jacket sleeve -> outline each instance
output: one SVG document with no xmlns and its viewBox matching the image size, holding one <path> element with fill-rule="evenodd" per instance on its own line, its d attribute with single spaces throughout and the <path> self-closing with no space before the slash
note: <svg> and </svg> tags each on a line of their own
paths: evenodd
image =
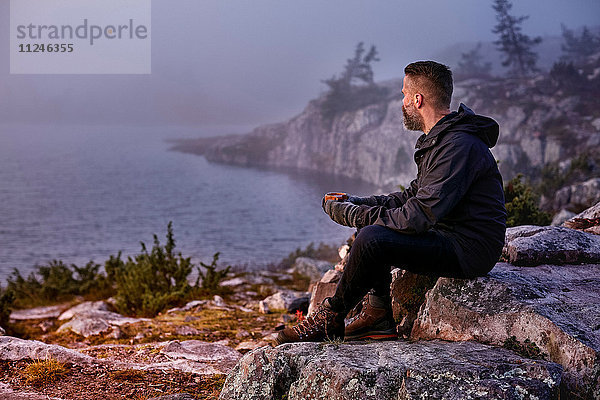
<svg viewBox="0 0 600 400">
<path fill-rule="evenodd" d="M 473 149 L 468 141 L 460 140 L 453 142 L 449 142 L 432 149 L 434 153 L 422 172 L 421 183 L 414 197 L 407 197 L 405 202 L 402 206 L 389 209 L 381 206 L 361 206 L 356 212 L 356 219 L 357 227 L 372 225 L 381 225 L 404 233 L 422 233 L 427 231 L 446 215 L 459 203 L 466 193 L 475 177 L 478 165 L 475 165 L 483 157 L 474 157 L 471 153 Z"/>
<path fill-rule="evenodd" d="M 377 206 L 381 206 L 385 208 L 395 208 L 400 207 L 405 204 L 408 198 L 415 196 L 417 189 L 417 181 L 415 178 L 404 191 L 391 193 L 387 195 L 375 195 L 367 197 L 351 197 L 350 201 L 355 204 L 360 205 L 364 205 L 372 207 Z"/>
</svg>

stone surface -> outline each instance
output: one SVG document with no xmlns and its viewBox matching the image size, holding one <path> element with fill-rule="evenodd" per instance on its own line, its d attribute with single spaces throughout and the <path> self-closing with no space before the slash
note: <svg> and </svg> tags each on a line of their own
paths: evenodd
<svg viewBox="0 0 600 400">
<path fill-rule="evenodd" d="M 293 300 L 290 303 L 287 308 L 287 312 L 291 314 L 293 314 L 297 312 L 297 311 L 301 311 L 305 314 L 306 314 L 309 306 L 310 301 L 310 297 L 308 295 L 304 295 L 306 296 L 299 297 Z"/>
<path fill-rule="evenodd" d="M 330 297 L 334 295 L 336 290 L 337 284 L 342 274 L 338 271 L 334 270 L 329 270 L 335 272 L 329 274 L 329 271 L 324 275 L 325 281 L 320 281 L 313 285 L 311 293 L 309 306 L 307 315 L 313 314 L 312 313 L 315 309 L 325 298 Z"/>
<path fill-rule="evenodd" d="M 586 181 L 577 183 L 560 189 L 554 194 L 552 205 L 555 210 L 564 208 L 578 211 L 591 206 L 599 202 L 600 200 L 600 178 L 594 178 Z"/>
<path fill-rule="evenodd" d="M 552 219 L 551 226 L 558 226 L 576 215 L 574 212 L 569 211 L 565 209 L 562 209 L 561 211 L 554 215 Z"/>
<path fill-rule="evenodd" d="M 585 210 L 579 214 L 574 216 L 562 224 L 568 228 L 581 230 L 585 232 L 590 233 L 597 235 L 600 235 L 600 202 Z M 589 223 L 590 220 L 595 222 L 593 223 Z"/>
<path fill-rule="evenodd" d="M 2 336 L 0 339 L 0 360 L 7 361 L 16 361 L 26 359 L 43 359 L 51 357 L 61 362 L 77 364 L 85 364 L 94 363 L 96 360 L 75 350 L 70 349 L 57 345 L 51 345 L 38 341 L 33 341 L 21 339 L 9 336 Z"/>
<path fill-rule="evenodd" d="M 547 358 L 562 365 L 565 369 L 564 382 L 570 390 L 585 398 L 600 398 L 600 265 L 574 265 L 526 267 L 518 267 L 499 262 L 488 276 L 471 280 L 440 278 L 433 289 L 427 293 L 426 302 L 421 308 L 411 334 L 411 339 L 440 339 L 454 341 L 472 340 L 493 345 L 501 345 L 513 335 L 521 344 L 528 340 L 536 344 Z"/>
<path fill-rule="evenodd" d="M 264 299 L 263 302 L 267 305 L 270 310 L 288 310 L 293 302 L 300 298 L 307 298 L 309 297 L 308 293 L 289 290 L 278 292 Z"/>
<path fill-rule="evenodd" d="M 185 336 L 198 335 L 202 333 L 201 331 L 191 326 L 187 325 L 180 325 L 176 327 L 175 332 L 178 335 Z"/>
<path fill-rule="evenodd" d="M 394 400 L 403 399 L 461 399 L 502 398 L 511 399 L 528 398 L 549 399 L 558 397 L 560 388 L 562 367 L 555 363 L 524 359 L 507 350 L 495 348 L 473 342 L 449 343 L 438 341 L 411 343 L 397 342 L 340 344 L 310 343 L 287 344 L 276 347 L 261 347 L 245 355 L 228 376 L 220 396 L 220 400 L 256 400 L 285 398 L 291 400 L 318 399 L 337 400 L 354 399 Z"/>
<path fill-rule="evenodd" d="M 236 278 L 235 278 L 227 280 L 220 282 L 220 285 L 226 287 L 235 287 L 240 286 L 246 284 L 246 281 L 239 277 L 238 277 Z"/>
<path fill-rule="evenodd" d="M 68 320 L 74 317 L 75 315 L 85 313 L 91 311 L 109 311 L 107 303 L 103 301 L 96 301 L 94 302 L 90 301 L 88 302 L 84 302 L 73 307 L 62 313 L 58 318 L 59 321 Z"/>
<path fill-rule="evenodd" d="M 187 373 L 199 369 L 195 364 L 199 364 L 206 370 L 205 373 L 211 374 L 226 373 L 230 371 L 241 357 L 241 353 L 222 344 L 205 342 L 197 340 L 190 340 L 186 341 L 173 341 L 166 344 L 160 352 L 166 355 L 176 363 L 180 365 L 180 369 Z"/>
<path fill-rule="evenodd" d="M 37 341 L 25 340 L 8 336 L 0 336 L 0 360 L 4 361 L 33 360 L 38 359 L 53 358 L 61 362 L 79 365 L 98 364 L 105 365 L 117 369 L 131 369 L 168 371 L 173 369 L 198 375 L 227 374 L 243 354 L 228 347 L 222 343 L 209 343 L 196 340 L 155 343 L 146 343 L 139 345 L 113 345 L 107 344 L 81 349 L 83 351 L 101 348 L 103 354 L 111 354 L 110 349 L 117 348 L 116 357 L 96 358 L 82 353 L 82 352 L 57 345 L 52 345 Z M 161 359 L 148 362 L 129 361 L 122 358 L 123 354 L 135 353 L 146 352 L 153 355 L 160 355 Z"/>
<path fill-rule="evenodd" d="M 61 304 L 53 306 L 38 307 L 29 309 L 17 310 L 11 312 L 10 319 L 17 320 L 24 320 L 41 319 L 56 318 L 60 316 L 62 312 L 69 308 L 70 304 Z"/>
<path fill-rule="evenodd" d="M 41 394 L 32 392 L 16 392 L 9 386 L 11 385 L 1 382 L 0 383 L 0 399 L 5 400 L 62 400 L 62 399 Z"/>
<path fill-rule="evenodd" d="M 409 336 L 414 322 L 417 317 L 417 314 L 421 305 L 424 301 L 426 292 L 435 285 L 436 280 L 427 276 L 419 275 L 397 268 L 392 271 L 391 295 L 392 309 L 394 320 L 398 322 L 397 329 L 398 334 L 402 337 Z"/>
<path fill-rule="evenodd" d="M 259 301 L 258 306 L 258 311 L 263 314 L 268 314 L 270 313 L 270 309 L 268 305 L 265 301 Z"/>
<path fill-rule="evenodd" d="M 320 282 L 325 283 L 337 283 L 340 279 L 343 273 L 335 269 L 331 269 L 326 272 L 325 273 L 321 279 Z"/>
<path fill-rule="evenodd" d="M 58 330 L 60 332 L 68 330 L 85 337 L 96 335 L 110 331 L 112 326 L 123 326 L 121 325 L 136 323 L 142 321 L 149 321 L 149 319 L 139 318 L 129 318 L 113 312 L 94 309 L 88 309 L 75 314 L 74 317 L 68 322 L 60 326 Z"/>
<path fill-rule="evenodd" d="M 333 264 L 327 261 L 318 260 L 310 258 L 304 257 L 299 257 L 295 260 L 294 264 L 290 269 L 291 272 L 294 272 L 311 278 L 311 281 L 316 281 L 320 280 L 323 274 L 327 271 L 332 268 Z"/>
<path fill-rule="evenodd" d="M 592 234 L 563 227 L 543 227 L 526 225 L 507 229 L 505 243 L 502 254 L 505 260 L 514 265 L 525 266 L 534 266 L 544 264 L 552 264 L 557 265 L 564 264 L 589 263 L 600 262 L 600 237 Z"/>
<path fill-rule="evenodd" d="M 189 302 L 185 305 L 186 306 L 173 308 L 168 310 L 167 313 L 170 313 L 184 311 L 189 311 L 195 308 L 199 308 L 208 304 L 210 302 L 207 300 L 196 300 L 194 301 Z"/>
<path fill-rule="evenodd" d="M 247 352 L 266 345 L 268 344 L 264 341 L 263 340 L 259 341 L 245 341 L 238 344 L 234 349 L 242 353 L 247 353 Z"/>
</svg>

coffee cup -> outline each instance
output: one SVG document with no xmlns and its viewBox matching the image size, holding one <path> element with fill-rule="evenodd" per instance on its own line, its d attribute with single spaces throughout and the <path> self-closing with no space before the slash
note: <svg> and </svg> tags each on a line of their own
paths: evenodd
<svg viewBox="0 0 600 400">
<path fill-rule="evenodd" d="M 349 196 L 345 193 L 341 192 L 330 192 L 325 195 L 325 201 L 331 200 L 338 201 L 344 201 L 348 200 Z"/>
</svg>

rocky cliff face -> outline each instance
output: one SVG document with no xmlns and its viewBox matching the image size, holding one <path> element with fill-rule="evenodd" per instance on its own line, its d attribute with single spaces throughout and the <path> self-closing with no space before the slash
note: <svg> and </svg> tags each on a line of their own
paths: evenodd
<svg viewBox="0 0 600 400">
<path fill-rule="evenodd" d="M 521 172 L 535 178 L 550 170 L 555 176 L 546 176 L 553 184 L 568 176 L 564 186 L 599 175 L 595 155 L 600 153 L 600 100 L 594 88 L 600 88 L 600 53 L 577 72 L 549 75 L 541 75 L 527 79 L 466 80 L 455 84 L 453 109 L 462 101 L 478 113 L 491 116 L 499 122 L 501 129 L 499 143 L 492 151 L 506 180 Z M 263 166 L 296 168 L 340 175 L 373 183 L 387 190 L 399 184 L 405 185 L 414 178 L 415 168 L 412 156 L 418 133 L 406 131 L 402 124 L 401 80 L 392 80 L 379 84 L 388 88 L 389 95 L 386 99 L 358 110 L 337 115 L 330 127 L 322 121 L 320 112 L 321 98 L 311 101 L 303 112 L 286 122 L 262 126 L 248 134 L 229 137 L 179 141 L 173 149 L 205 155 L 208 160 L 247 166 Z M 577 170 L 585 169 L 583 177 Z M 589 155 L 585 160 L 581 160 L 582 155 Z"/>
<path fill-rule="evenodd" d="M 315 171 L 357 179 L 387 187 L 392 187 L 399 184 L 405 185 L 413 179 L 416 171 L 412 156 L 418 133 L 406 131 L 402 124 L 401 80 L 392 80 L 381 84 L 389 89 L 390 95 L 380 103 L 371 105 L 353 112 L 346 112 L 336 116 L 330 127 L 322 121 L 320 108 L 323 98 L 311 101 L 302 113 L 286 122 L 258 127 L 249 134 L 229 137 L 179 141 L 173 149 L 204 155 L 209 161 L 222 162 L 245 166 L 265 166 L 295 168 Z"/>
</svg>

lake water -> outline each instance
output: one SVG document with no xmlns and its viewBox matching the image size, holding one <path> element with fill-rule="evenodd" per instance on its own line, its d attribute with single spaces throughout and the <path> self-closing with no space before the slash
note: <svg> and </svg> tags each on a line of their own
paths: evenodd
<svg viewBox="0 0 600 400">
<path fill-rule="evenodd" d="M 208 135 L 208 130 L 170 127 L 165 128 L 10 126 L 0 126 L 0 282 L 3 286 L 14 267 L 26 276 L 37 265 L 56 259 L 81 265 L 90 260 L 102 263 L 112 254 L 134 255 L 140 251 L 140 240 L 151 246 L 154 232 L 164 244 L 168 221 L 173 221 L 177 250 L 196 261 L 209 262 L 215 252 L 220 251 L 222 263 L 247 265 L 254 267 L 277 261 L 298 247 L 304 247 L 311 242 L 340 245 L 353 231 L 332 222 L 321 210 L 320 199 L 326 191 L 344 191 L 365 195 L 373 188 L 364 184 L 307 173 L 287 173 L 207 163 L 203 157 L 170 151 L 164 139 Z"/>
</svg>

